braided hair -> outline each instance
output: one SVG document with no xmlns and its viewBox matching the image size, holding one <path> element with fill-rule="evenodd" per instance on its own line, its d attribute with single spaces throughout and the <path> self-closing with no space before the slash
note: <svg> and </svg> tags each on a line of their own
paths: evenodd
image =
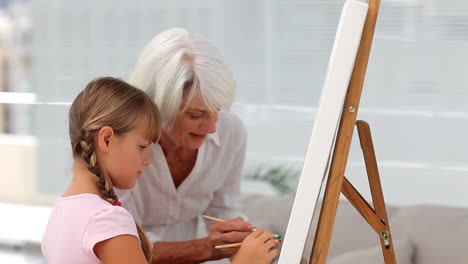
<svg viewBox="0 0 468 264">
<path fill-rule="evenodd" d="M 147 125 L 147 135 L 153 143 L 159 139 L 160 133 L 160 116 L 157 108 L 154 102 L 142 91 L 119 79 L 108 77 L 103 77 L 91 81 L 81 93 L 75 99 L 70 109 L 69 118 L 69 130 L 71 141 L 72 149 L 74 157 L 83 159 L 88 169 L 96 179 L 96 183 L 103 199 L 112 204 L 117 204 L 119 200 L 113 189 L 113 185 L 111 180 L 106 178 L 102 172 L 98 162 L 95 150 L 94 136 L 103 126 L 110 126 L 117 135 L 128 132 L 136 127 L 141 120 L 146 121 Z M 140 225 L 136 223 L 138 233 L 143 251 L 147 260 L 151 263 L 152 249 L 151 245 L 146 235 Z"/>
</svg>

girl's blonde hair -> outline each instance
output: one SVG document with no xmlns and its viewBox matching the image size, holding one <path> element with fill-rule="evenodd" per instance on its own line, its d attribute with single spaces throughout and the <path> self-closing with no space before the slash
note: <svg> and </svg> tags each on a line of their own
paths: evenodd
<svg viewBox="0 0 468 264">
<path fill-rule="evenodd" d="M 161 123 L 158 109 L 153 100 L 142 91 L 119 79 L 108 77 L 103 77 L 91 81 L 86 87 L 75 99 L 70 109 L 69 118 L 69 131 L 73 154 L 76 157 L 81 157 L 86 163 L 88 170 L 97 178 L 97 185 L 102 195 L 109 203 L 114 204 L 118 202 L 118 198 L 113 189 L 112 183 L 106 180 L 98 164 L 93 137 L 95 133 L 105 126 L 110 126 L 116 135 L 120 135 L 136 128 L 140 121 L 145 121 L 147 128 L 147 136 L 153 143 L 159 139 L 161 131 Z M 136 223 L 137 228 L 143 251 L 147 260 L 151 263 L 152 249 L 151 245 L 140 225 Z"/>
</svg>

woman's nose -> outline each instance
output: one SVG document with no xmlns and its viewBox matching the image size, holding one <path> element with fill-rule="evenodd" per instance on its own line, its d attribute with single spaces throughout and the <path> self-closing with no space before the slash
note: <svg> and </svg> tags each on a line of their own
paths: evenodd
<svg viewBox="0 0 468 264">
<path fill-rule="evenodd" d="M 217 116 L 208 116 L 204 121 L 203 125 L 206 132 L 210 134 L 215 133 L 216 131 Z"/>
</svg>

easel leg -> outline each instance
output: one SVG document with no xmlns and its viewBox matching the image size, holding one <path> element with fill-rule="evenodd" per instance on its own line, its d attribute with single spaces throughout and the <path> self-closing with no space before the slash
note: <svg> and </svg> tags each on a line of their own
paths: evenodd
<svg viewBox="0 0 468 264">
<path fill-rule="evenodd" d="M 345 196 L 363 217 L 379 236 L 381 244 L 384 260 L 386 264 L 395 264 L 396 262 L 393 246 L 389 223 L 386 211 L 380 179 L 373 144 L 369 126 L 366 122 L 359 120 L 357 123 L 358 132 L 367 172 L 374 208 L 374 210 L 345 177 L 343 185 L 342 192 Z"/>
<path fill-rule="evenodd" d="M 360 45 L 344 104 L 340 123 L 337 134 L 324 197 L 318 225 L 310 259 L 310 264 L 324 264 L 326 261 L 339 198 L 340 193 L 348 189 L 350 194 L 357 197 L 352 190 L 359 194 L 355 190 L 344 177 L 351 141 L 359 107 L 360 99 L 365 76 L 376 23 L 380 4 L 380 0 L 367 0 L 369 8 L 361 39 Z M 383 203 L 383 196 L 380 195 L 382 203 L 378 208 L 378 216 L 376 216 L 373 210 L 361 196 L 367 206 L 361 206 L 367 213 L 372 212 L 377 220 L 379 230 L 387 230 L 388 224 L 386 213 L 382 214 L 385 210 Z M 393 247 L 389 239 L 392 252 L 387 254 L 393 253 Z M 396 262 L 387 262 L 387 257 L 385 257 L 386 263 L 389 264 Z M 374 204 L 380 204 L 379 201 L 374 201 Z M 384 218 L 385 224 L 379 220 Z M 375 184 L 373 180 L 371 187 Z M 380 179 L 377 184 L 380 186 Z M 381 191 L 381 187 L 377 192 Z"/>
<path fill-rule="evenodd" d="M 344 177 L 342 173 L 335 172 L 331 169 L 338 167 L 338 165 L 333 165 L 332 163 L 327 183 L 324 196 L 320 215 L 310 259 L 310 264 L 325 264 L 328 255 L 328 251 L 331 239 L 340 194 L 343 183 Z"/>
<path fill-rule="evenodd" d="M 325 263 L 331 238 L 332 231 L 336 214 L 339 195 L 341 191 L 350 202 L 363 217 L 379 236 L 381 244 L 384 260 L 386 264 L 396 264 L 391 233 L 384 200 L 376 159 L 372 140 L 369 125 L 363 121 L 357 121 L 357 125 L 361 146 L 363 153 L 373 201 L 374 210 L 369 204 L 360 194 L 344 175 L 336 177 L 330 172 L 329 181 L 327 185 L 324 199 L 310 259 L 311 264 L 320 264 Z"/>
<path fill-rule="evenodd" d="M 380 236 L 381 244 L 386 264 L 396 263 L 388 218 L 383 195 L 383 192 L 378 169 L 370 128 L 368 123 L 358 119 L 357 124 L 358 132 L 366 166 L 372 198 L 376 216 L 385 225 L 388 232 L 388 238 L 384 239 L 383 235 Z"/>
</svg>

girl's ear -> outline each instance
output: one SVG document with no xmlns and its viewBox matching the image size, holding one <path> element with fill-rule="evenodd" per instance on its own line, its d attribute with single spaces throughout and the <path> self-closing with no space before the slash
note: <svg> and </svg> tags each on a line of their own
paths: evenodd
<svg viewBox="0 0 468 264">
<path fill-rule="evenodd" d="M 109 150 L 109 144 L 110 140 L 114 137 L 114 132 L 111 126 L 104 126 L 98 131 L 97 136 L 97 146 L 100 150 L 104 152 L 108 152 Z"/>
</svg>

